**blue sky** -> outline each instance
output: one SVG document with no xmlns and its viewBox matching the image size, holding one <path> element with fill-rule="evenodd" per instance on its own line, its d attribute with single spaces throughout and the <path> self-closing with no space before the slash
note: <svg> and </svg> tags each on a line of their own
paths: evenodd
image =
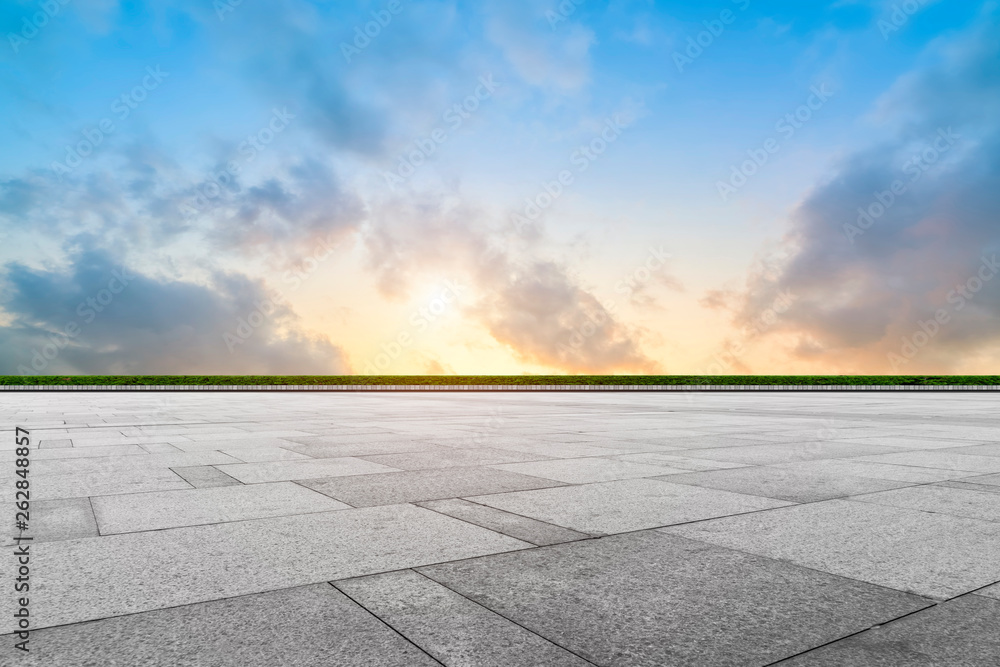
<svg viewBox="0 0 1000 667">
<path fill-rule="evenodd" d="M 995 372 L 999 363 L 996 284 L 985 278 L 997 241 L 998 10 L 995 2 L 845 0 L 811 3 L 734 0 L 711 2 L 437 2 L 134 2 L 6 2 L 1 9 L 0 128 L 0 373 L 591 372 Z M 905 180 L 884 212 L 861 230 L 856 218 L 897 180 Z M 119 293 L 106 290 L 114 269 L 137 276 Z M 108 301 L 89 323 L 78 308 L 90 298 Z M 906 160 L 927 154 L 910 181 Z"/>
</svg>

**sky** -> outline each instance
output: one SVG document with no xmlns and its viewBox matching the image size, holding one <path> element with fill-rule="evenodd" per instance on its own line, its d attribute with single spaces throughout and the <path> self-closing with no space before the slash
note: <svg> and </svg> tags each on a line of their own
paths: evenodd
<svg viewBox="0 0 1000 667">
<path fill-rule="evenodd" d="M 1000 373 L 1000 164 L 1000 8 L 997 3 L 959 0 L 714 1 L 447 0 L 157 0 L 6 0 L 0 14 L 0 374 L 430 374 L 621 373 L 709 374 Z"/>
</svg>

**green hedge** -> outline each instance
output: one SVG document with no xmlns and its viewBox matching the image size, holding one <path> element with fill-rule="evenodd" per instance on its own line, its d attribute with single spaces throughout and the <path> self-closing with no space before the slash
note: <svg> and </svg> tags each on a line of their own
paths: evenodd
<svg viewBox="0 0 1000 667">
<path fill-rule="evenodd" d="M 690 375 L 656 376 L 599 375 L 431 376 L 403 375 L 387 376 L 214 376 L 135 375 L 131 376 L 0 376 L 0 385 L 245 385 L 259 386 L 280 385 L 567 385 L 870 385 L 1000 385 L 1000 376 L 872 376 L 850 375 L 808 376 L 790 375 L 694 376 Z"/>
</svg>

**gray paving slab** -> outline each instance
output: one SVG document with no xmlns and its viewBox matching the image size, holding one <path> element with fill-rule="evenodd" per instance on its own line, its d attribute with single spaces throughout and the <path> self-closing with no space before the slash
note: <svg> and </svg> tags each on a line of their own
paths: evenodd
<svg viewBox="0 0 1000 667">
<path fill-rule="evenodd" d="M 41 628 L 383 572 L 530 547 L 527 543 L 410 504 L 234 522 L 38 544 L 32 556 L 32 616 L 35 628 Z M 13 597 L 0 597 L 0 632 L 13 632 Z"/>
<path fill-rule="evenodd" d="M 139 447 L 148 453 L 153 454 L 159 454 L 180 453 L 183 451 L 173 445 L 166 443 L 148 443 L 139 445 Z"/>
<path fill-rule="evenodd" d="M 765 465 L 824 459 L 832 459 L 898 452 L 898 449 L 873 445 L 852 444 L 844 442 L 813 442 L 801 444 L 766 444 L 692 450 L 689 456 L 698 458 L 756 465 Z"/>
<path fill-rule="evenodd" d="M 990 474 L 988 475 L 969 475 L 959 478 L 962 481 L 981 485 L 1000 486 L 1000 474 Z"/>
<path fill-rule="evenodd" d="M 275 461 L 256 463 L 241 463 L 217 466 L 219 470 L 245 484 L 342 476 L 360 475 L 384 472 L 393 472 L 397 469 L 352 457 L 341 457 L 328 459 L 292 461 Z"/>
<path fill-rule="evenodd" d="M 1000 521 L 1000 494 L 960 488 L 953 488 L 936 485 L 924 485 L 889 491 L 853 496 L 851 500 L 890 506 L 991 521 Z"/>
<path fill-rule="evenodd" d="M 222 472 L 216 468 L 211 466 L 193 466 L 189 467 L 176 467 L 171 470 L 195 488 L 209 488 L 241 485 L 239 481 Z"/>
<path fill-rule="evenodd" d="M 243 447 L 245 448 L 222 449 L 221 452 L 233 458 L 243 462 L 251 463 L 277 461 L 300 460 L 307 460 L 311 458 L 307 455 L 278 447 Z"/>
<path fill-rule="evenodd" d="M 189 452 L 197 452 L 223 450 L 233 450 L 241 448 L 282 447 L 286 448 L 295 444 L 290 440 L 273 437 L 258 437 L 251 433 L 245 432 L 243 436 L 238 437 L 208 438 L 190 442 L 180 442 L 174 443 L 179 449 Z"/>
<path fill-rule="evenodd" d="M 911 450 L 922 450 L 953 449 L 970 445 L 969 440 L 928 437 L 915 434 L 910 436 L 892 435 L 871 435 L 863 437 L 849 437 L 843 441 L 861 444 L 869 444 Z"/>
<path fill-rule="evenodd" d="M 933 451 L 918 451 L 862 457 L 858 460 L 884 463 L 958 471 L 966 471 L 972 473 L 1000 473 L 1000 457 L 960 454 L 947 450 L 937 450 Z"/>
<path fill-rule="evenodd" d="M 653 479 L 632 479 L 610 482 L 490 495 L 472 496 L 468 500 L 588 534 L 613 534 L 786 506 L 789 502 L 691 486 L 680 485 Z"/>
<path fill-rule="evenodd" d="M 31 487 L 33 500 L 92 497 L 117 494 L 192 488 L 187 482 L 168 468 L 152 468 L 116 469 L 72 475 L 56 475 L 40 476 L 34 479 Z"/>
<path fill-rule="evenodd" d="M 288 450 L 304 454 L 313 458 L 335 458 L 347 456 L 371 456 L 375 455 L 426 452 L 443 452 L 452 451 L 447 447 L 426 441 L 414 440 L 400 440 L 398 441 L 376 441 L 352 444 L 348 443 L 331 445 L 327 444 L 291 444 L 283 447 Z"/>
<path fill-rule="evenodd" d="M 666 472 L 662 466 L 622 461 L 605 458 L 590 457 L 575 459 L 563 459 L 490 466 L 497 469 L 573 484 L 582 484 L 662 475 Z"/>
<path fill-rule="evenodd" d="M 745 467 L 749 464 L 709 460 L 666 453 L 639 453 L 613 456 L 609 458 L 616 460 L 662 466 L 678 473 Z"/>
<path fill-rule="evenodd" d="M 998 583 L 975 591 L 975 595 L 987 597 L 998 600 L 1000 600 L 1000 583 Z"/>
<path fill-rule="evenodd" d="M 662 529 L 669 533 L 792 562 L 819 570 L 937 599 L 950 598 L 1000 580 L 1000 560 L 988 556 L 1000 552 L 1000 526 L 993 522 L 845 500 L 831 500 L 764 512 Z"/>
<path fill-rule="evenodd" d="M 424 507 L 539 546 L 568 542 L 588 538 L 589 535 L 558 526 L 550 524 L 457 498 L 450 499 L 416 502 L 418 506 Z"/>
<path fill-rule="evenodd" d="M 605 445 L 598 446 L 587 444 L 568 442 L 539 442 L 505 443 L 503 448 L 533 454 L 539 454 L 555 458 L 569 458 L 598 456 L 607 457 L 612 455 L 629 453 L 635 451 L 631 446 Z"/>
<path fill-rule="evenodd" d="M 673 483 L 694 485 L 746 494 L 780 499 L 798 503 L 812 502 L 862 493 L 887 490 L 906 486 L 911 483 L 815 472 L 801 472 L 770 466 L 756 466 L 723 470 L 670 475 L 660 478 Z"/>
<path fill-rule="evenodd" d="M 11 664 L 44 667 L 80 667 L 92 665 L 127 667 L 271 667 L 276 665 L 358 667 L 432 667 L 438 663 L 327 583 L 159 610 L 32 632 L 29 653 Z M 10 635 L 3 637 L 5 649 L 14 642 Z"/>
<path fill-rule="evenodd" d="M 996 634 L 1000 624 L 1000 602 L 969 595 L 934 606 L 906 617 L 833 643 L 800 656 L 778 663 L 782 667 L 841 667 L 854 665 L 872 667 L 995 667 L 1000 659 L 1000 637 Z"/>
<path fill-rule="evenodd" d="M 145 455 L 149 453 L 138 445 L 115 445 L 106 447 L 76 448 L 32 449 L 30 457 L 32 461 L 102 457 Z M 0 460 L 12 461 L 17 458 L 15 450 L 0 451 Z"/>
<path fill-rule="evenodd" d="M 585 667 L 592 664 L 413 570 L 402 571 L 334 582 L 336 587 L 444 665 L 474 665 L 478 667 Z"/>
<path fill-rule="evenodd" d="M 364 456 L 360 458 L 403 470 L 419 470 L 452 467 L 482 466 L 487 465 L 542 460 L 550 458 L 542 455 L 486 447 L 470 449 L 442 448 L 434 451 Z"/>
<path fill-rule="evenodd" d="M 961 454 L 987 456 L 1000 457 L 1000 443 L 994 442 L 981 444 L 950 448 L 948 451 L 952 453 Z"/>
<path fill-rule="evenodd" d="M 92 472 L 102 472 L 119 471 L 124 472 L 141 471 L 145 469 L 233 463 L 238 463 L 238 460 L 219 452 L 183 453 L 148 454 L 144 456 L 104 457 L 91 457 L 72 459 L 40 460 L 32 463 L 32 474 L 39 478 L 43 476 L 54 476 L 77 475 Z"/>
<path fill-rule="evenodd" d="M 73 447 L 73 441 L 70 439 L 40 439 L 38 442 L 38 449 L 45 449 L 68 448 Z"/>
<path fill-rule="evenodd" d="M 996 485 L 980 484 L 973 483 L 960 480 L 939 482 L 934 485 L 948 488 L 963 489 L 987 493 L 1000 494 L 1000 486 Z"/>
<path fill-rule="evenodd" d="M 300 480 L 303 485 L 356 507 L 364 507 L 469 496 L 487 493 L 499 493 L 562 486 L 559 482 L 482 467 L 463 467 L 434 470 L 422 470 L 333 478 Z"/>
<path fill-rule="evenodd" d="M 98 536 L 98 529 L 89 498 L 68 498 L 53 500 L 37 500 L 30 504 L 28 530 L 22 534 L 31 538 L 32 543 L 77 539 Z M 12 537 L 19 532 L 4 531 L 2 542 L 5 546 L 14 544 Z M 10 506 L 10 511 L 13 518 L 14 507 Z"/>
<path fill-rule="evenodd" d="M 94 511 L 102 535 L 153 530 L 310 513 L 346 509 L 350 506 L 291 482 L 268 483 L 108 496 L 92 499 Z"/>
<path fill-rule="evenodd" d="M 929 602 L 913 596 L 773 560 L 648 531 L 547 547 L 522 552 L 418 568 L 421 573 L 487 608 L 597 664 L 648 666 L 684 665 L 713 666 L 763 665 L 925 607 Z"/>
<path fill-rule="evenodd" d="M 915 483 L 929 483 L 961 478 L 967 476 L 968 472 L 882 463 L 876 463 L 851 459 L 825 459 L 823 460 L 807 461 L 784 464 L 775 464 L 773 467 L 799 472 L 860 477 Z"/>
</svg>

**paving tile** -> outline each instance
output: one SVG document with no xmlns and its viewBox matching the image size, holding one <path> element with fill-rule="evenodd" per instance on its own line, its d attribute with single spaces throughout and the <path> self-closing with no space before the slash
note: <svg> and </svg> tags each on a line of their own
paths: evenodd
<svg viewBox="0 0 1000 667">
<path fill-rule="evenodd" d="M 275 665 L 358 667 L 429 667 L 439 664 L 327 583 L 141 613 L 32 632 L 30 652 L 15 664 L 42 667 L 79 667 L 87 665 L 162 667 L 271 667 Z M 12 637 L 5 636 L 5 648 L 14 642 Z"/>
<path fill-rule="evenodd" d="M 63 459 L 145 455 L 149 453 L 137 445 L 114 445 L 106 447 L 76 448 L 32 449 L 30 456 L 32 461 Z M 12 461 L 18 458 L 14 450 L 0 451 L 0 460 Z"/>
<path fill-rule="evenodd" d="M 32 474 L 39 478 L 45 476 L 57 476 L 76 475 L 94 472 L 107 472 L 118 471 L 125 472 L 156 468 L 164 468 L 200 465 L 210 465 L 239 462 L 237 460 L 219 452 L 200 452 L 194 453 L 160 454 L 148 454 L 144 456 L 110 457 L 92 457 L 73 459 L 43 460 L 32 463 Z"/>
<path fill-rule="evenodd" d="M 975 594 L 976 595 L 987 597 L 998 600 L 1000 600 L 1000 583 L 998 583 L 976 591 Z"/>
<path fill-rule="evenodd" d="M 98 529 L 89 498 L 68 498 L 52 500 L 34 500 L 30 506 L 29 529 L 24 535 L 32 538 L 32 543 L 77 539 L 98 536 Z M 5 531 L 2 540 L 4 545 L 14 545 L 13 535 Z M 10 508 L 13 517 L 13 507 Z"/>
<path fill-rule="evenodd" d="M 893 622 L 838 641 L 800 656 L 778 663 L 782 667 L 842 667 L 850 665 L 878 667 L 994 667 L 1000 659 L 1000 642 L 996 631 L 1000 624 L 1000 602 L 971 595 L 942 603 Z"/>
<path fill-rule="evenodd" d="M 777 464 L 771 467 L 786 469 L 799 472 L 862 477 L 914 483 L 929 483 L 949 480 L 968 476 L 967 472 L 881 463 L 851 459 L 826 459 L 783 464 Z"/>
<path fill-rule="evenodd" d="M 966 440 L 926 437 L 916 435 L 908 436 L 890 435 L 886 436 L 871 436 L 855 438 L 851 437 L 845 441 L 862 444 L 870 444 L 912 450 L 924 450 L 947 449 L 968 446 L 970 442 Z"/>
<path fill-rule="evenodd" d="M 909 485 L 911 483 L 829 474 L 800 472 L 769 466 L 757 466 L 725 470 L 669 475 L 660 479 L 674 483 L 694 485 L 746 494 L 780 499 L 800 503 L 811 502 L 869 492 L 893 489 Z"/>
<path fill-rule="evenodd" d="M 533 454 L 538 454 L 558 458 L 570 458 L 594 456 L 601 456 L 606 457 L 611 455 L 628 453 L 634 451 L 631 447 L 611 446 L 598 446 L 570 442 L 566 443 L 552 441 L 554 442 L 539 442 L 505 443 L 503 448 Z"/>
<path fill-rule="evenodd" d="M 357 507 L 364 507 L 468 496 L 486 493 L 498 493 L 561 486 L 561 483 L 499 470 L 477 467 L 463 467 L 401 472 L 323 479 L 300 480 L 304 486 Z"/>
<path fill-rule="evenodd" d="M 313 458 L 335 458 L 347 456 L 368 456 L 388 454 L 423 452 L 449 452 L 450 448 L 424 441 L 400 441 L 378 442 L 374 441 L 362 443 L 329 445 L 319 444 L 310 445 L 296 444 L 286 445 L 285 449 L 304 454 Z"/>
<path fill-rule="evenodd" d="M 590 457 L 589 458 L 553 460 L 492 466 L 497 469 L 559 481 L 571 484 L 579 484 L 664 475 L 664 469 L 660 466 Z"/>
<path fill-rule="evenodd" d="M 1000 494 L 1000 485 L 977 484 L 960 480 L 937 482 L 935 486 L 959 489 L 964 489 L 974 491 L 989 493 Z"/>
<path fill-rule="evenodd" d="M 763 665 L 924 607 L 929 603 L 917 597 L 748 554 L 647 531 L 419 568 L 419 572 L 535 633 L 599 665 L 663 666 L 668 665 L 714 666 Z"/>
<path fill-rule="evenodd" d="M 757 465 L 767 465 L 811 460 L 844 458 L 893 452 L 898 453 L 898 449 L 869 445 L 851 444 L 844 442 L 813 442 L 801 444 L 751 445 L 709 449 L 699 449 L 689 455 L 699 458 Z"/>
<path fill-rule="evenodd" d="M 952 448 L 948 450 L 950 453 L 972 455 L 1000 457 L 1000 443 L 994 442 L 982 444 Z"/>
<path fill-rule="evenodd" d="M 225 449 L 219 451 L 225 454 L 243 462 L 250 463 L 276 461 L 299 460 L 308 460 L 312 457 L 303 454 L 278 447 L 247 447 L 243 448 Z"/>
<path fill-rule="evenodd" d="M 448 467 L 477 466 L 540 460 L 549 458 L 541 455 L 485 447 L 473 449 L 462 449 L 444 448 L 431 451 L 396 454 L 374 455 L 361 458 L 402 470 L 412 470 L 435 469 Z"/>
<path fill-rule="evenodd" d="M 221 471 L 245 484 L 341 476 L 360 475 L 384 472 L 393 472 L 395 469 L 353 457 L 341 457 L 328 459 L 293 461 L 280 461 L 234 464 L 218 466 Z"/>
<path fill-rule="evenodd" d="M 661 465 L 679 473 L 687 472 L 737 468 L 746 466 L 748 464 L 717 461 L 669 454 L 653 453 L 642 453 L 613 456 L 612 459 L 630 462 L 654 465 Z"/>
<path fill-rule="evenodd" d="M 1000 486 L 1000 474 L 991 474 L 989 475 L 970 475 L 960 478 L 961 481 L 983 485 Z"/>
<path fill-rule="evenodd" d="M 212 438 L 184 443 L 174 443 L 178 448 L 188 452 L 196 452 L 222 450 L 231 450 L 242 448 L 281 447 L 287 448 L 294 443 L 290 440 L 272 437 L 257 437 L 250 433 L 246 433 L 241 437 Z"/>
<path fill-rule="evenodd" d="M 61 541 L 36 545 L 32 558 L 32 614 L 35 629 L 340 579 L 525 548 L 528 544 L 413 505 L 392 506 L 339 511 L 106 536 L 95 539 Z M 0 632 L 13 632 L 13 598 L 0 597 Z"/>
<path fill-rule="evenodd" d="M 40 439 L 38 442 L 38 449 L 72 448 L 73 444 L 72 439 Z"/>
<path fill-rule="evenodd" d="M 816 569 L 938 599 L 960 595 L 1000 579 L 1000 561 L 986 555 L 1000 552 L 1000 527 L 997 523 L 845 500 L 830 500 L 816 503 L 662 529 L 667 532 L 718 545 L 785 560 Z"/>
<path fill-rule="evenodd" d="M 260 439 L 272 440 L 276 439 L 287 440 L 303 436 L 312 437 L 310 433 L 303 431 L 291 429 L 272 429 L 262 428 L 242 433 L 232 432 L 193 433 L 184 437 L 192 441 L 206 441 L 231 442 L 226 446 L 234 446 L 247 442 L 251 442 L 258 447 Z"/>
<path fill-rule="evenodd" d="M 1000 493 L 993 493 L 957 488 L 951 488 L 935 485 L 924 485 L 890 491 L 853 496 L 851 500 L 923 511 L 991 521 L 1000 521 Z"/>
<path fill-rule="evenodd" d="M 590 663 L 418 573 L 408 570 L 334 582 L 335 586 L 443 664 L 448 665 L 474 665 L 478 667 L 536 667 L 540 665 L 556 667 L 587 667 Z"/>
<path fill-rule="evenodd" d="M 152 467 L 154 468 L 116 469 L 72 475 L 52 475 L 36 477 L 32 483 L 32 500 L 40 500 L 90 497 L 107 495 L 190 488 L 188 483 L 169 469 Z"/>
<path fill-rule="evenodd" d="M 190 484 L 193 488 L 210 488 L 241 485 L 239 481 L 222 472 L 216 468 L 211 466 L 192 466 L 188 467 L 181 467 L 171 468 L 174 472 Z"/>
<path fill-rule="evenodd" d="M 958 454 L 947 450 L 915 451 L 864 457 L 858 460 L 930 468 L 984 473 L 1000 473 L 1000 457 L 962 454 Z"/>
<path fill-rule="evenodd" d="M 147 444 L 142 444 L 138 446 L 148 453 L 153 454 L 158 454 L 179 453 L 182 451 L 175 446 L 167 443 L 151 443 Z"/>
<path fill-rule="evenodd" d="M 424 507 L 515 538 L 539 546 L 585 539 L 590 536 L 575 531 L 457 498 L 416 502 L 418 506 Z"/>
<path fill-rule="evenodd" d="M 93 499 L 93 506 L 102 535 L 180 527 L 348 509 L 348 505 L 290 482 L 277 482 L 264 484 L 244 485 L 108 496 Z"/>
<path fill-rule="evenodd" d="M 634 479 L 602 483 L 491 495 L 475 496 L 468 498 L 475 502 L 588 534 L 611 534 L 786 506 L 788 502 L 691 486 L 679 485 L 652 479 Z"/>
</svg>

